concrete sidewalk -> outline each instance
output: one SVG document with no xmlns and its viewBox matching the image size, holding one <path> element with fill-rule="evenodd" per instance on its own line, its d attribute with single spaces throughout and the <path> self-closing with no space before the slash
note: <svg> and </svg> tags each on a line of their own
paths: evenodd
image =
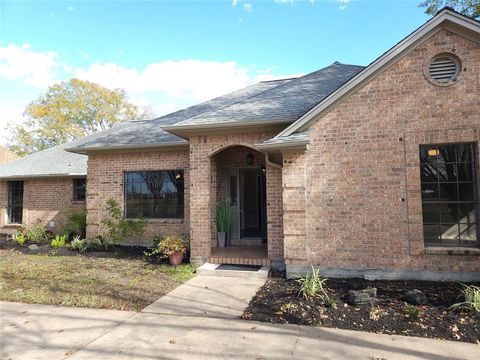
<svg viewBox="0 0 480 360">
<path fill-rule="evenodd" d="M 135 312 L 67 307 L 18 303 L 0 302 L 0 359 L 36 359 L 40 360 L 61 359 L 67 354 L 81 348 L 118 324 L 136 314 Z"/>
<path fill-rule="evenodd" d="M 12 303 L 0 303 L 1 315 L 1 359 L 218 359 L 363 359 L 367 360 L 424 359 L 480 359 L 480 349 L 479 345 L 411 337 L 393 336 L 343 330 L 290 325 L 278 325 L 240 320 L 239 316 L 263 281 L 209 276 L 193 278 L 139 313 Z"/>
<path fill-rule="evenodd" d="M 278 360 L 305 359 L 331 359 L 398 360 L 423 359 L 440 360 L 473 359 L 478 360 L 480 356 L 480 347 L 476 345 L 409 337 L 381 335 L 352 331 L 291 325 L 278 325 L 229 319 L 186 317 L 139 313 L 72 355 L 71 359 L 97 360 L 108 359 L 173 359 L 196 360 L 229 359 L 251 360 L 270 359 Z"/>
<path fill-rule="evenodd" d="M 265 279 L 252 279 L 212 276 L 197 276 L 178 287 L 144 309 L 142 312 L 183 316 L 199 316 L 223 318 L 238 318 L 242 315 L 244 310 L 248 305 L 251 299 L 265 282 Z"/>
</svg>

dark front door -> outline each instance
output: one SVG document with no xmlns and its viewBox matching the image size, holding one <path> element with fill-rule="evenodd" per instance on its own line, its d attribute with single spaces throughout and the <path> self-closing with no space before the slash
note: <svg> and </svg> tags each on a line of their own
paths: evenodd
<svg viewBox="0 0 480 360">
<path fill-rule="evenodd" d="M 266 217 L 265 204 L 266 197 L 265 190 L 265 182 L 264 169 L 258 168 L 240 169 L 240 187 L 240 239 L 266 239 L 266 231 L 265 222 Z"/>
</svg>

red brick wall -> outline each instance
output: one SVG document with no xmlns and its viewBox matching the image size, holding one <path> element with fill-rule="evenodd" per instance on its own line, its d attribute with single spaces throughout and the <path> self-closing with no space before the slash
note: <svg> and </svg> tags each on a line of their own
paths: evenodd
<svg viewBox="0 0 480 360">
<path fill-rule="evenodd" d="M 81 209 L 85 207 L 85 201 L 73 201 L 73 178 L 51 178 L 49 179 L 30 179 L 24 181 L 23 220 L 23 225 L 34 225 L 39 224 L 47 226 L 50 221 L 54 221 L 56 231 L 61 231 L 68 218 L 68 211 L 71 209 Z M 0 181 L 0 232 L 9 232 L 15 229 L 7 224 L 7 218 L 8 190 L 7 181 Z"/>
<path fill-rule="evenodd" d="M 120 153 L 102 153 L 89 155 L 88 166 L 87 209 L 87 236 L 93 236 L 104 233 L 104 229 L 100 221 L 109 215 L 104 208 L 108 198 L 113 197 L 123 209 L 124 203 L 124 172 L 129 171 L 156 170 L 173 170 L 184 169 L 185 199 L 185 206 L 184 219 L 147 219 L 147 228 L 143 237 L 133 236 L 127 239 L 126 244 L 137 244 L 150 245 L 152 237 L 156 235 L 181 235 L 189 232 L 189 154 L 187 149 L 181 150 L 132 152 Z"/>
<path fill-rule="evenodd" d="M 319 119 L 311 126 L 310 143 L 306 154 L 287 157 L 283 173 L 285 194 L 285 245 L 287 262 L 291 264 L 312 263 L 323 267 L 346 268 L 476 272 L 480 271 L 479 250 L 448 255 L 445 250 L 433 249 L 424 250 L 423 240 L 419 170 L 419 144 L 459 142 L 480 142 L 480 45 L 455 34 L 441 30 Z M 427 81 L 422 71 L 433 55 L 453 49 L 462 62 L 462 72 L 455 85 L 444 87 L 436 86 Z M 301 206 L 302 182 L 296 179 L 300 167 L 306 164 L 305 209 Z M 300 214 L 305 210 L 305 225 L 301 224 Z M 298 237 L 298 246 L 293 245 L 294 236 Z M 299 210 L 297 218 L 289 210 Z"/>
</svg>

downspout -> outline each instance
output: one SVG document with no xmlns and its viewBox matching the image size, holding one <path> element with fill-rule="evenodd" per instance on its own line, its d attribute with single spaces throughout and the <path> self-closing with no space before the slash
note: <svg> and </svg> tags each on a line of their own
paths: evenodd
<svg viewBox="0 0 480 360">
<path fill-rule="evenodd" d="M 265 151 L 264 150 L 265 160 L 266 165 L 270 166 L 280 169 L 284 168 L 280 165 L 271 161 L 269 158 L 269 153 Z"/>
</svg>

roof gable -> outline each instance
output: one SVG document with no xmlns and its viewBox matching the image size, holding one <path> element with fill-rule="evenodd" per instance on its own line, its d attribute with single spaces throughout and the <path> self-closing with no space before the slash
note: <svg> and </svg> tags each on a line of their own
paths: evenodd
<svg viewBox="0 0 480 360">
<path fill-rule="evenodd" d="M 305 131 L 309 126 L 318 116 L 332 108 L 358 89 L 365 85 L 391 65 L 399 60 L 411 50 L 430 37 L 442 29 L 446 29 L 455 32 L 461 33 L 465 36 L 475 41 L 480 42 L 480 23 L 477 21 L 460 14 L 448 8 L 446 8 L 438 14 L 398 43 L 393 47 L 382 55 L 340 87 L 283 131 L 276 136 L 282 138 L 287 137 L 293 133 Z"/>
</svg>

